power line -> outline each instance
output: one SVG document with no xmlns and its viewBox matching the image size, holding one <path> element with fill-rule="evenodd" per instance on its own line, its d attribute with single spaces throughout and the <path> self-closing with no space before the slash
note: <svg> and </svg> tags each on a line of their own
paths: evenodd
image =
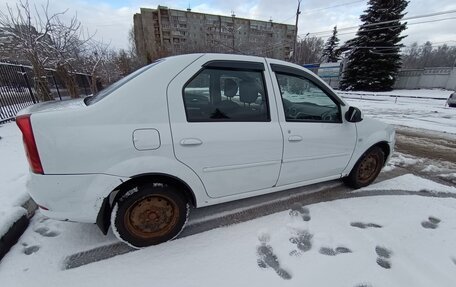
<svg viewBox="0 0 456 287">
<path fill-rule="evenodd" d="M 442 21 L 451 20 L 456 19 L 456 17 L 451 17 L 447 18 L 444 18 L 431 20 L 418 22 L 411 23 L 407 23 L 407 26 L 415 25 L 417 24 L 430 23 Z M 393 26 L 388 26 L 382 27 L 366 30 L 363 31 L 365 32 L 376 31 L 380 30 L 396 28 L 401 27 L 401 25 L 391 25 Z M 339 33 L 336 35 L 346 35 L 356 33 L 359 31 L 353 31 L 351 32 Z M 332 35 L 332 32 L 325 35 L 319 35 L 319 37 L 327 37 Z"/>
<path fill-rule="evenodd" d="M 364 2 L 366 1 L 364 0 L 357 0 L 359 1 L 355 1 L 338 4 L 335 5 L 322 8 L 318 8 L 305 11 L 303 14 L 304 15 L 312 14 L 312 13 L 325 10 L 339 7 L 346 6 L 357 3 Z"/>
<path fill-rule="evenodd" d="M 403 21 L 417 19 L 436 16 L 454 13 L 456 13 L 456 9 L 452 9 L 454 10 L 449 10 L 443 11 L 427 14 L 418 15 L 409 17 L 406 17 L 401 19 L 391 20 L 360 25 L 342 28 L 339 28 L 338 31 L 357 29 L 361 27 L 367 27 L 386 24 L 395 22 L 399 21 Z M 329 32 L 332 32 L 332 30 L 326 30 L 324 31 L 314 32 L 310 32 L 308 33 L 314 35 L 321 34 L 325 34 Z M 300 34 L 303 35 L 305 34 Z"/>
<path fill-rule="evenodd" d="M 347 2 L 334 5 L 325 7 L 318 8 L 307 10 L 306 11 L 301 14 L 303 15 L 309 15 L 314 13 L 317 12 L 334 8 L 351 5 L 356 3 L 365 2 L 365 0 L 359 0 L 357 1 Z M 293 15 L 289 17 L 284 20 L 279 21 L 276 23 L 283 23 L 294 18 L 295 18 L 296 15 L 294 13 Z"/>
</svg>

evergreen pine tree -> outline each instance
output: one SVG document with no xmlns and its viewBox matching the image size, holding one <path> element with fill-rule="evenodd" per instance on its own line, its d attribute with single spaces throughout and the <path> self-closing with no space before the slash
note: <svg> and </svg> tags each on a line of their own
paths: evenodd
<svg viewBox="0 0 456 287">
<path fill-rule="evenodd" d="M 326 62 L 336 62 L 340 60 L 340 51 L 338 48 L 339 40 L 337 36 L 337 26 L 335 26 L 333 30 L 333 34 L 332 35 L 327 41 L 325 44 L 325 47 L 323 51 L 322 59 Z"/>
<path fill-rule="evenodd" d="M 407 0 L 369 0 L 367 9 L 360 18 L 363 23 L 360 27 L 355 38 L 348 41 L 344 46 L 350 49 L 348 57 L 347 66 L 342 80 L 339 87 L 344 90 L 388 91 L 392 89 L 399 69 L 401 65 L 400 48 L 404 46 L 398 43 L 405 37 L 400 35 L 406 28 L 406 23 L 399 22 L 405 14 L 404 11 L 408 4 Z M 379 24 L 374 24 L 387 21 L 389 23 Z"/>
</svg>

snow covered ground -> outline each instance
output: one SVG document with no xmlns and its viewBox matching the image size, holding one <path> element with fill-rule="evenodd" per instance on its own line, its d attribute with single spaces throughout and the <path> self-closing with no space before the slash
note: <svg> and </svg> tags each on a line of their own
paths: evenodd
<svg viewBox="0 0 456 287">
<path fill-rule="evenodd" d="M 0 237 L 8 230 L 12 223 L 27 212 L 21 206 L 28 198 L 26 193 L 25 184 L 28 174 L 28 164 L 25 155 L 20 132 L 15 123 L 0 125 Z"/>
<path fill-rule="evenodd" d="M 79 250 L 84 250 L 114 241 L 113 236 L 103 237 L 94 225 L 58 222 L 45 218 L 39 214 L 32 219 L 32 224 L 20 241 L 4 259 L 1 264 L 0 277 L 4 286 L 122 286 L 129 285 L 144 286 L 152 284 L 156 286 L 267 286 L 415 286 L 453 286 L 456 281 L 456 251 L 454 244 L 456 237 L 456 198 L 421 197 L 414 195 L 393 195 L 365 196 L 358 198 L 344 199 L 302 206 L 298 203 L 290 210 L 263 217 L 243 223 L 213 230 L 69 270 L 62 270 L 62 262 L 65 257 Z M 409 190 L 410 180 L 421 181 L 422 179 L 412 175 L 395 178 L 394 189 Z M 392 185 L 386 181 L 376 185 L 375 189 L 388 191 Z M 432 187 L 439 192 L 445 188 L 435 182 Z"/>
<path fill-rule="evenodd" d="M 338 92 L 352 105 L 358 107 L 368 116 L 379 119 L 385 122 L 392 124 L 456 134 L 456 108 L 451 108 L 446 105 L 446 100 L 453 91 L 441 90 L 392 90 L 394 91 L 382 93 L 360 92 Z M 392 97 L 388 95 L 398 95 L 398 97 Z"/>
</svg>

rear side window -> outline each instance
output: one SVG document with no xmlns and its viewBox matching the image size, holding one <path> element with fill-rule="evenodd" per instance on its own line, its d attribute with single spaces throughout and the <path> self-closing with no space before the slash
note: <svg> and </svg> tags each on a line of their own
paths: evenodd
<svg viewBox="0 0 456 287">
<path fill-rule="evenodd" d="M 263 72 L 257 71 L 239 70 L 235 70 L 215 68 L 204 68 L 184 86 L 183 96 L 187 119 L 188 122 L 212 122 L 227 121 L 240 122 L 244 121 L 249 122 L 264 122 L 270 120 L 266 91 L 264 83 Z"/>
</svg>

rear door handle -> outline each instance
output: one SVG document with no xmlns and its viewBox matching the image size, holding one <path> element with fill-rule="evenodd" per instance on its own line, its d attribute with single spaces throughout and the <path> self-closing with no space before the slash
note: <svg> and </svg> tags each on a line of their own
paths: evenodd
<svg viewBox="0 0 456 287">
<path fill-rule="evenodd" d="M 182 139 L 180 142 L 181 145 L 184 146 L 197 146 L 202 144 L 202 141 L 200 139 L 194 138 L 189 138 L 185 139 Z"/>
<path fill-rule="evenodd" d="M 288 141 L 291 142 L 299 142 L 303 140 L 304 139 L 300 136 L 296 135 L 291 135 L 290 137 L 289 135 Z"/>
</svg>

